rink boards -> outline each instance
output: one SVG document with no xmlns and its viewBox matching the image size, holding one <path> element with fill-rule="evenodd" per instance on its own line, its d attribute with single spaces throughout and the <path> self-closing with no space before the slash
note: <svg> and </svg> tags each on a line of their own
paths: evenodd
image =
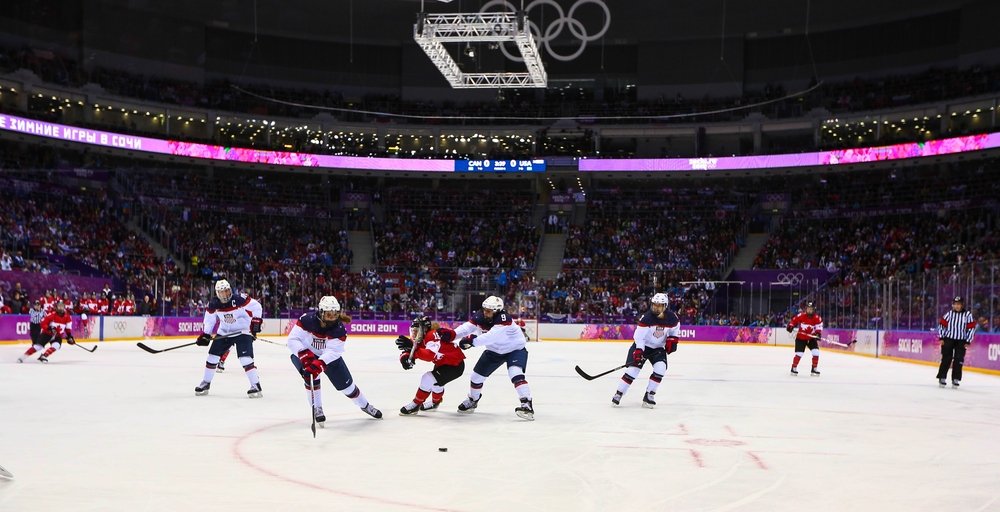
<svg viewBox="0 0 1000 512">
<path fill-rule="evenodd" d="M 826 329 L 823 337 L 834 343 L 820 342 L 821 348 L 846 353 L 936 365 L 940 357 L 936 332 L 929 331 L 894 331 Z M 202 317 L 114 317 L 92 316 L 85 321 L 74 316 L 74 332 L 78 340 L 103 341 L 118 341 L 176 337 L 196 337 L 202 330 Z M 681 339 L 685 342 L 788 346 L 793 344 L 793 335 L 780 328 L 762 327 L 686 326 L 681 329 Z M 533 332 L 531 338 L 546 342 L 567 341 L 631 341 L 636 326 L 616 324 L 532 324 Z M 967 369 L 1000 374 L 1000 334 L 978 333 L 967 354 L 965 365 Z M 395 336 L 408 333 L 409 321 L 355 320 L 348 325 L 350 336 Z M 29 326 L 27 315 L 5 315 L 0 318 L 0 343 L 23 343 L 28 340 Z M 265 319 L 261 337 L 287 335 L 296 319 Z"/>
</svg>

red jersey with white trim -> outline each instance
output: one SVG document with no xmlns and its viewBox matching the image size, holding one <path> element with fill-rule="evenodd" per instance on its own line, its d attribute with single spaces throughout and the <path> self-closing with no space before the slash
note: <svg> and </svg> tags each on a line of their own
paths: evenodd
<svg viewBox="0 0 1000 512">
<path fill-rule="evenodd" d="M 60 315 L 58 312 L 52 312 L 44 317 L 41 323 L 41 329 L 43 333 L 49 334 L 60 339 L 64 338 L 66 334 L 72 334 L 72 320 L 70 315 L 67 311 Z"/>
<path fill-rule="evenodd" d="M 130 299 L 126 299 L 123 303 L 123 315 L 133 315 L 135 312 L 135 302 Z"/>
<path fill-rule="evenodd" d="M 98 299 L 97 304 L 97 312 L 101 315 L 108 315 L 110 306 L 107 298 L 103 298 Z"/>
<path fill-rule="evenodd" d="M 815 313 L 811 314 L 803 312 L 795 316 L 789 324 L 789 327 L 798 328 L 796 336 L 796 341 L 808 341 L 815 340 L 820 334 L 823 329 L 823 322 L 821 316 Z"/>
<path fill-rule="evenodd" d="M 427 333 L 424 337 L 415 347 L 414 358 L 434 363 L 435 367 L 442 366 L 455 366 L 462 362 L 465 358 L 464 352 L 454 344 L 456 333 L 453 329 L 441 327 L 436 330 Z"/>
</svg>

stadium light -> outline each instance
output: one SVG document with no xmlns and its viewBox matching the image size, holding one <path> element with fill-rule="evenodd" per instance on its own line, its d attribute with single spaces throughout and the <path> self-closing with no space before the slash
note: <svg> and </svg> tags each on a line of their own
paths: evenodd
<svg viewBox="0 0 1000 512">
<path fill-rule="evenodd" d="M 543 88 L 547 86 L 547 75 L 540 57 L 537 45 L 529 29 L 525 13 L 507 13 L 439 14 L 420 13 L 414 26 L 414 39 L 435 65 L 453 88 Z M 471 43 L 501 43 L 511 42 L 516 45 L 527 68 L 526 72 L 513 73 L 509 72 L 464 73 L 445 47 L 444 43 L 465 43 L 471 50 Z"/>
</svg>

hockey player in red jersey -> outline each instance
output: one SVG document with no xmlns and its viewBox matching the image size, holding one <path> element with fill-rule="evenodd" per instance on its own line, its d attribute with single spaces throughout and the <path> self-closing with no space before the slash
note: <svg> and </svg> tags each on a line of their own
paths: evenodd
<svg viewBox="0 0 1000 512">
<path fill-rule="evenodd" d="M 400 409 L 400 415 L 413 415 L 419 412 L 437 409 L 443 400 L 444 385 L 460 377 L 464 372 L 464 362 L 465 356 L 461 349 L 455 345 L 456 335 L 454 330 L 437 325 L 426 316 L 420 316 L 411 322 L 410 337 L 399 336 L 396 341 L 397 346 L 401 351 L 400 362 L 405 371 L 413 368 L 415 358 L 434 363 L 434 369 L 424 373 L 414 399 Z M 422 332 L 422 338 L 414 345 L 414 341 Z M 431 401 L 427 402 L 429 396 Z"/>
<path fill-rule="evenodd" d="M 41 323 L 41 334 L 38 341 L 16 360 L 21 364 L 27 358 L 44 348 L 45 343 L 51 345 L 39 356 L 38 361 L 44 363 L 48 363 L 48 357 L 61 347 L 61 343 L 64 338 L 68 344 L 75 344 L 75 340 L 72 334 L 72 319 L 63 302 L 59 301 L 54 303 L 54 311 L 46 316 Z"/>
<path fill-rule="evenodd" d="M 798 329 L 795 340 L 795 353 L 791 369 L 791 375 L 798 375 L 797 367 L 804 353 L 804 349 L 808 347 L 811 351 L 812 357 L 812 367 L 810 372 L 812 376 L 819 376 L 818 366 L 819 356 L 818 340 L 822 337 L 823 323 L 822 318 L 816 312 L 814 303 L 810 301 L 806 303 L 805 311 L 795 316 L 785 328 L 790 333 Z"/>
</svg>

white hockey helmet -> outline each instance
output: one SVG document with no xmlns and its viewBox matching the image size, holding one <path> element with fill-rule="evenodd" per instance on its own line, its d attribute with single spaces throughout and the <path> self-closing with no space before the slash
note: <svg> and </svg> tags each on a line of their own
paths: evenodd
<svg viewBox="0 0 1000 512">
<path fill-rule="evenodd" d="M 221 279 L 215 283 L 215 291 L 218 298 L 222 301 L 228 301 L 232 296 L 232 289 L 230 284 L 226 279 Z M 223 292 L 228 292 L 224 298 Z"/>
<path fill-rule="evenodd" d="M 482 308 L 486 310 L 499 311 L 503 310 L 504 306 L 503 300 L 497 296 L 489 296 L 482 302 Z"/>
<path fill-rule="evenodd" d="M 335 296 L 323 296 L 319 301 L 317 309 L 321 312 L 329 311 L 336 312 L 341 312 L 341 306 Z"/>
<path fill-rule="evenodd" d="M 654 304 L 658 304 L 669 305 L 669 298 L 667 294 L 661 293 L 657 293 L 652 296 L 651 303 Z"/>
</svg>

